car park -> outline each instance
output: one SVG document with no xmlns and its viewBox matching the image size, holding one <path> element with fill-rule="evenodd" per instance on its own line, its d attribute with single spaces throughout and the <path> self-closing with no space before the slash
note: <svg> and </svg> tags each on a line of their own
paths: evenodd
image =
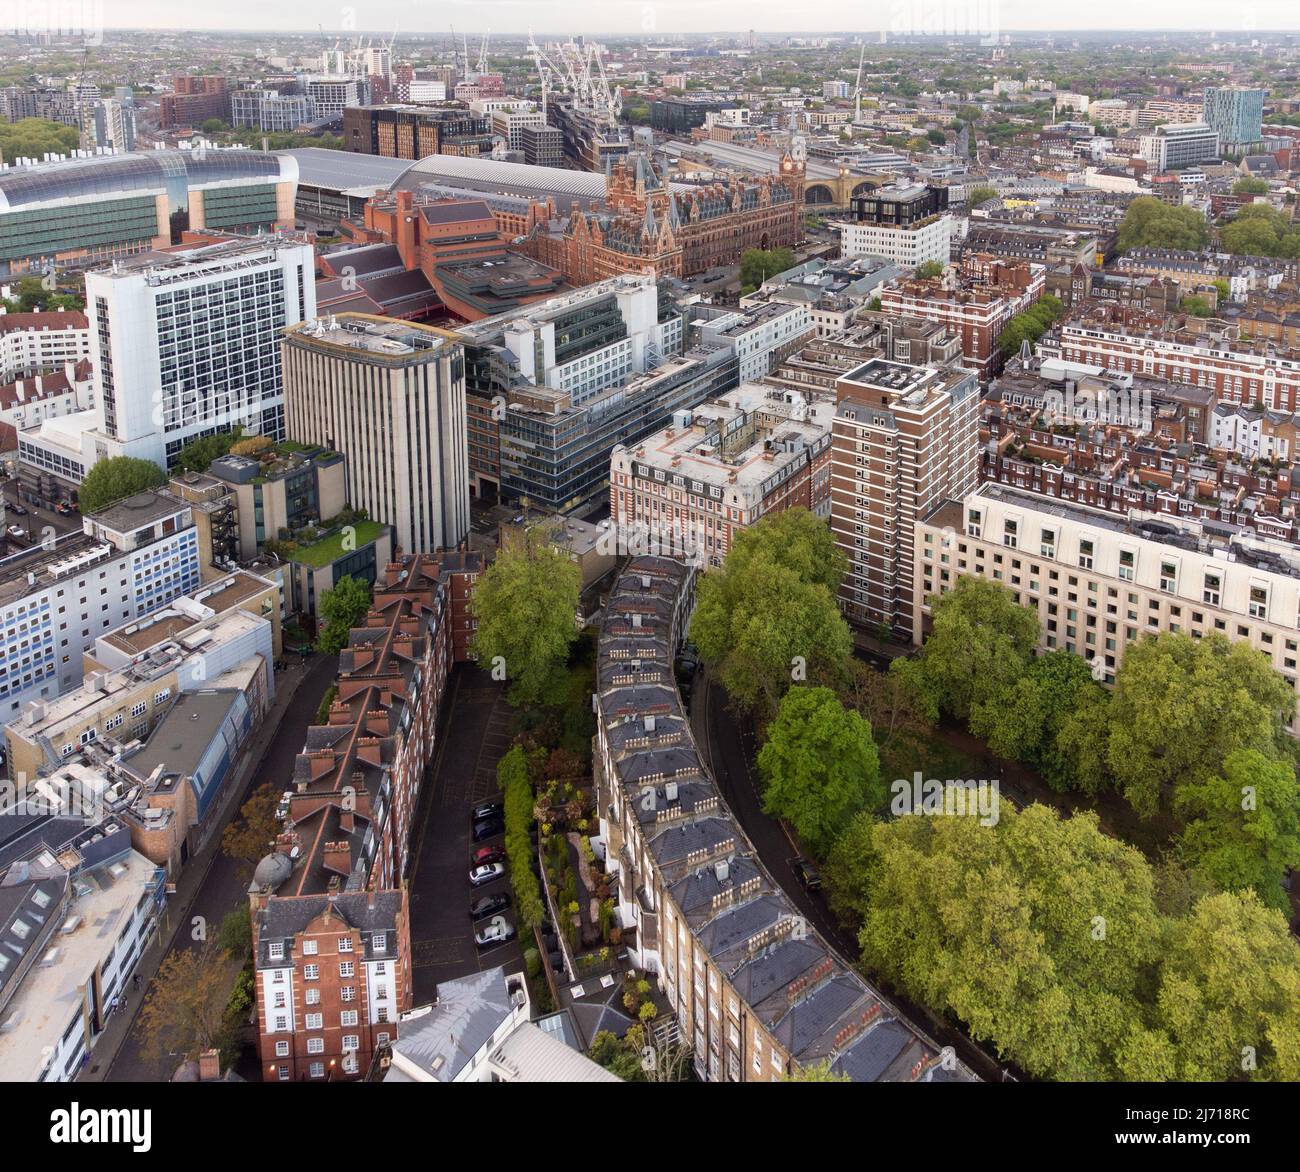
<svg viewBox="0 0 1300 1172">
<path fill-rule="evenodd" d="M 477 921 L 502 911 L 510 906 L 510 896 L 502 891 L 482 896 L 470 905 L 470 920 Z"/>
<path fill-rule="evenodd" d="M 478 887 L 494 881 L 504 875 L 505 871 L 504 865 L 500 863 L 492 863 L 472 868 L 469 873 L 469 879 L 472 886 Z"/>
<path fill-rule="evenodd" d="M 502 833 L 504 829 L 504 822 L 499 818 L 492 818 L 474 823 L 472 830 L 473 841 L 482 842 Z"/>
<path fill-rule="evenodd" d="M 475 851 L 472 856 L 472 866 L 478 866 L 505 861 L 505 849 L 499 846 L 486 846 Z"/>
<path fill-rule="evenodd" d="M 475 942 L 479 949 L 492 948 L 506 943 L 515 938 L 515 929 L 513 925 L 503 919 L 497 919 L 490 923 L 483 929 L 475 934 Z"/>
<path fill-rule="evenodd" d="M 503 817 L 503 805 L 498 801 L 489 801 L 475 806 L 471 812 L 471 821 L 476 822 Z"/>
</svg>

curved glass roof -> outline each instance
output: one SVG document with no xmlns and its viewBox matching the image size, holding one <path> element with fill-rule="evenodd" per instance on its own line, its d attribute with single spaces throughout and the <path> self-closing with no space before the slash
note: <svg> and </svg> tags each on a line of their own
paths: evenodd
<svg viewBox="0 0 1300 1172">
<path fill-rule="evenodd" d="M 209 150 L 200 151 L 163 150 L 72 159 L 0 172 L 0 210 L 28 207 L 59 200 L 73 200 L 166 188 L 169 181 L 185 177 L 189 185 L 196 186 L 243 178 L 281 178 L 282 161 L 273 154 L 249 150 Z"/>
</svg>

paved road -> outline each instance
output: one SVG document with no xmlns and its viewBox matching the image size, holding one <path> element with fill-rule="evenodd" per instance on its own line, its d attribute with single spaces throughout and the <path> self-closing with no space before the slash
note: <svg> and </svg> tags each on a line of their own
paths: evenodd
<svg viewBox="0 0 1300 1172">
<path fill-rule="evenodd" d="M 307 727 L 313 722 L 321 701 L 337 673 L 337 657 L 320 655 L 307 660 L 305 665 L 293 661 L 285 672 L 277 673 L 277 689 L 282 688 L 297 675 L 301 677 L 287 706 L 267 718 L 278 723 L 267 731 L 271 737 L 239 798 L 227 807 L 225 821 L 229 820 L 252 791 L 269 781 L 283 788 L 292 775 L 294 760 L 303 747 Z M 248 873 L 219 849 L 220 832 L 214 831 L 203 849 L 189 863 L 187 868 L 205 868 L 189 907 L 169 903 L 166 930 L 174 931 L 168 950 L 193 948 L 193 919 L 200 916 L 214 933 L 226 914 L 247 901 Z M 142 1052 L 142 1035 L 134 1020 L 106 1072 L 97 1075 L 110 1081 L 156 1081 L 169 1079 L 180 1057 L 171 1055 L 159 1063 L 148 1060 Z M 137 1014 L 146 989 L 131 991 L 127 1010 Z M 99 1061 L 91 1064 L 92 1078 L 105 1057 L 98 1048 Z"/>
<path fill-rule="evenodd" d="M 845 930 L 831 914 L 821 896 L 805 892 L 790 865 L 798 851 L 781 824 L 762 810 L 760 781 L 753 763 L 757 748 L 750 722 L 736 718 L 728 709 L 726 693 L 721 686 L 702 675 L 698 678 L 691 699 L 691 717 L 698 741 L 725 800 L 753 844 L 764 865 L 791 900 L 845 960 L 854 960 L 860 952 L 853 932 Z M 965 1035 L 887 987 L 876 982 L 910 1021 L 942 1045 L 950 1045 L 969 1066 L 986 1080 L 1001 1080 L 1002 1068 Z"/>
<path fill-rule="evenodd" d="M 438 982 L 503 965 L 511 971 L 522 970 L 522 950 L 518 940 L 481 952 L 477 951 L 467 907 L 480 895 L 510 890 L 508 877 L 476 889 L 470 886 L 467 875 L 471 851 L 469 810 L 477 803 L 499 797 L 496 764 L 509 747 L 512 715 L 501 685 L 492 681 L 489 674 L 472 665 L 462 664 L 454 668 L 439 730 L 439 743 L 426 778 L 417 825 L 410 879 L 414 998 L 416 1007 L 433 1001 Z M 518 927 L 512 907 L 505 917 Z M 500 837 L 475 846 L 501 843 Z"/>
<path fill-rule="evenodd" d="M 31 536 L 31 544 L 39 543 L 43 539 L 47 526 L 58 536 L 73 531 L 80 532 L 82 528 L 82 518 L 79 512 L 66 516 L 36 505 L 29 500 L 23 500 L 22 505 L 27 511 L 24 516 L 13 512 L 13 504 L 19 500 L 17 480 L 10 478 L 0 482 L 0 503 L 4 503 L 3 515 L 0 519 L 0 529 L 12 525 L 18 525 L 27 530 Z M 10 552 L 17 552 L 26 546 L 13 541 L 9 546 Z"/>
</svg>

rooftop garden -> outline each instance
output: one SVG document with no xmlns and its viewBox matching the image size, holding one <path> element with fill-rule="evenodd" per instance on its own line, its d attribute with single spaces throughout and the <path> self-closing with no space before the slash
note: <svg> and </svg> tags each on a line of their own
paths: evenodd
<svg viewBox="0 0 1300 1172">
<path fill-rule="evenodd" d="M 316 568 L 321 568 L 334 562 L 348 552 L 363 548 L 378 538 L 385 528 L 381 523 L 362 518 L 351 525 L 340 525 L 331 530 L 308 528 L 298 531 L 301 536 L 285 542 L 277 542 L 277 552 L 288 560 L 306 564 Z M 318 535 L 314 540 L 310 535 L 314 533 Z"/>
</svg>

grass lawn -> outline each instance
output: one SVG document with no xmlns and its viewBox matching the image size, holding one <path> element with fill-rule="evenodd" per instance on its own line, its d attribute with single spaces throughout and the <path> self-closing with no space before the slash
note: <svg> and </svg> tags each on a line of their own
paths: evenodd
<svg viewBox="0 0 1300 1172">
<path fill-rule="evenodd" d="M 318 568 L 328 565 L 338 559 L 346 552 L 343 546 L 345 531 L 341 530 L 333 535 L 308 546 L 299 545 L 291 554 L 292 560 Z M 355 526 L 355 542 L 354 549 L 359 549 L 373 541 L 380 535 L 384 527 L 378 522 L 367 520 L 358 522 Z"/>
</svg>

